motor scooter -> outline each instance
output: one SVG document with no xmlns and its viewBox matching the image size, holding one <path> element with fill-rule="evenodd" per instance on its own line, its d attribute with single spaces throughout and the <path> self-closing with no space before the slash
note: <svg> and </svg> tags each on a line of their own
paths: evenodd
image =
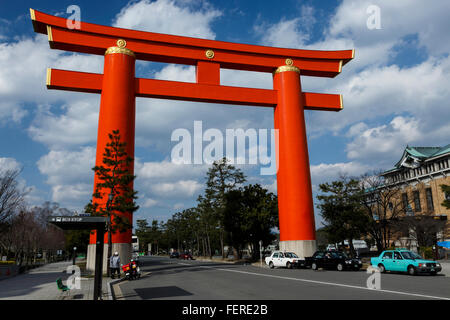
<svg viewBox="0 0 450 320">
<path fill-rule="evenodd" d="M 132 260 L 131 261 L 129 264 L 123 265 L 122 264 L 122 269 L 125 275 L 125 279 L 130 280 L 139 279 L 141 275 L 140 269 L 136 262 L 137 261 Z"/>
</svg>

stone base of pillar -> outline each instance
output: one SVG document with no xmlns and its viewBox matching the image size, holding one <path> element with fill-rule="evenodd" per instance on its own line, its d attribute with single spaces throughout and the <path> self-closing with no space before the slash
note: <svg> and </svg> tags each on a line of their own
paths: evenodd
<svg viewBox="0 0 450 320">
<path fill-rule="evenodd" d="M 290 241 L 280 241 L 279 244 L 280 251 L 293 252 L 295 253 L 301 258 L 309 257 L 313 255 L 317 249 L 316 240 L 292 240 Z"/>
<path fill-rule="evenodd" d="M 119 253 L 121 264 L 128 264 L 131 259 L 131 248 L 132 250 L 131 244 L 127 243 L 112 243 L 112 253 L 117 252 Z M 96 244 L 89 244 L 87 252 L 87 259 L 86 270 L 94 272 L 95 270 L 95 258 Z M 108 253 L 108 244 L 104 244 L 103 261 L 103 273 L 106 273 L 107 269 Z"/>
</svg>

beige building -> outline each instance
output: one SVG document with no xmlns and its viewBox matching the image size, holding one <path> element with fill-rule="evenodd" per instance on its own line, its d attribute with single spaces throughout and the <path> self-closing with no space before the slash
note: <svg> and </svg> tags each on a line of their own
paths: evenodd
<svg viewBox="0 0 450 320">
<path fill-rule="evenodd" d="M 441 189 L 440 185 L 445 184 L 450 186 L 450 144 L 443 147 L 406 147 L 401 158 L 396 164 L 393 169 L 386 171 L 382 175 L 385 179 L 385 184 L 400 188 L 401 192 L 401 201 L 403 210 L 406 215 L 431 215 L 437 218 L 449 220 L 450 210 L 442 206 L 442 202 L 446 199 L 450 200 L 450 193 L 445 194 Z M 441 241 L 448 241 L 450 237 L 450 225 L 448 222 L 446 230 L 443 234 L 438 235 Z"/>
</svg>

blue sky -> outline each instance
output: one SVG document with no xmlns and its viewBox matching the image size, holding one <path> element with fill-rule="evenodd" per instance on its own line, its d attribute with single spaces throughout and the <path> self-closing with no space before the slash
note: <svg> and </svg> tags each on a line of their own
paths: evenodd
<svg viewBox="0 0 450 320">
<path fill-rule="evenodd" d="M 46 36 L 33 33 L 28 8 L 65 17 L 68 5 L 79 5 L 83 21 L 127 28 L 244 43 L 283 47 L 328 50 L 355 49 L 355 59 L 346 65 L 340 75 L 333 79 L 301 77 L 304 91 L 344 94 L 344 111 L 338 112 L 305 111 L 306 117 L 313 189 L 317 190 L 317 184 L 335 179 L 342 173 L 358 175 L 374 169 L 389 169 L 400 157 L 405 146 L 442 146 L 450 143 L 449 109 L 450 65 L 450 21 L 448 17 L 450 2 L 443 0 L 428 2 L 418 0 L 400 1 L 381 0 L 303 1 L 244 1 L 238 0 L 216 1 L 171 0 L 139 1 L 77 1 L 0 1 L 0 169 L 22 168 L 21 185 L 30 189 L 27 199 L 29 205 L 39 205 L 46 201 L 58 202 L 62 207 L 80 211 L 89 200 L 92 191 L 93 173 L 90 169 L 94 163 L 99 101 L 98 95 L 46 90 L 45 85 L 45 72 L 48 67 L 102 73 L 102 57 L 61 52 L 49 48 Z M 147 99 L 137 99 L 136 154 L 136 188 L 139 193 L 140 208 L 134 218 L 165 220 L 177 211 L 194 205 L 198 195 L 202 193 L 207 165 L 181 166 L 171 163 L 170 152 L 174 144 L 170 139 L 172 131 L 178 128 L 193 130 L 194 121 L 202 119 L 204 129 L 217 128 L 225 132 L 226 128 L 273 129 L 273 115 L 270 109 Z M 187 81 L 195 81 L 195 70 L 188 66 L 141 63 L 137 63 L 137 75 L 141 77 Z M 271 75 L 223 70 L 221 76 L 222 84 L 271 88 Z M 249 183 L 260 183 L 276 193 L 275 176 L 259 176 L 259 166 L 247 165 L 241 167 L 247 175 Z M 380 29 L 371 29 L 366 26 L 371 14 L 366 9 L 374 5 L 380 9 Z M 316 211 L 318 227 L 321 219 Z"/>
</svg>

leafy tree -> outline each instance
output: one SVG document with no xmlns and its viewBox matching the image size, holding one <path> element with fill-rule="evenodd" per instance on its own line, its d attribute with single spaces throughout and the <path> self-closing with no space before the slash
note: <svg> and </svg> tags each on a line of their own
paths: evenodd
<svg viewBox="0 0 450 320">
<path fill-rule="evenodd" d="M 224 238 L 223 217 L 225 205 L 225 194 L 230 191 L 233 190 L 246 181 L 245 176 L 241 170 L 227 163 L 230 161 L 225 157 L 220 160 L 214 162 L 212 166 L 207 173 L 207 180 L 205 192 L 205 197 L 210 205 L 220 233 L 220 244 L 223 258 L 225 258 L 224 245 Z"/>
<path fill-rule="evenodd" d="M 237 190 L 231 190 L 225 195 L 224 226 L 226 232 L 227 230 L 229 237 L 229 241 L 234 249 L 234 259 L 242 258 L 240 252 L 246 244 L 251 244 L 252 250 L 252 257 L 255 261 L 259 256 L 259 241 L 263 241 L 263 246 L 269 245 L 276 237 L 271 230 L 278 226 L 278 205 L 277 198 L 274 194 L 263 188 L 259 184 L 246 186 Z"/>
<path fill-rule="evenodd" d="M 212 257 L 213 253 L 212 247 L 212 243 L 216 237 L 218 231 L 215 226 L 218 226 L 218 221 L 214 210 L 210 193 L 207 193 L 204 197 L 200 195 L 197 200 L 198 204 L 196 208 L 197 214 L 198 214 L 200 235 L 202 235 L 202 249 L 203 255 L 207 256 Z"/>
<path fill-rule="evenodd" d="M 92 169 L 95 173 L 99 181 L 93 194 L 93 200 L 85 207 L 85 211 L 93 216 L 103 216 L 108 218 L 106 231 L 108 234 L 108 257 L 112 256 L 112 233 L 121 232 L 125 232 L 132 228 L 132 222 L 124 215 L 127 213 L 132 214 L 140 207 L 136 205 L 137 193 L 132 187 L 135 176 L 128 169 L 134 159 L 128 155 L 125 149 L 126 143 L 121 141 L 121 137 L 118 130 L 114 130 L 109 136 L 109 141 L 106 146 L 103 154 L 102 165 L 96 166 Z M 102 200 L 106 197 L 109 199 L 105 206 L 101 204 Z M 109 274 L 109 262 L 107 268 Z"/>
<path fill-rule="evenodd" d="M 355 252 L 352 241 L 361 237 L 367 231 L 369 220 L 361 203 L 361 198 L 364 197 L 360 187 L 360 183 L 357 179 L 352 179 L 342 176 L 339 180 L 328 183 L 320 184 L 319 187 L 322 193 L 316 197 L 320 202 L 317 207 L 321 210 L 321 214 L 325 222 L 324 230 L 327 232 L 329 241 L 334 243 L 341 242 L 348 240 L 352 256 Z"/>
<path fill-rule="evenodd" d="M 142 250 L 144 247 L 144 251 L 147 246 L 151 241 L 149 238 L 150 234 L 149 233 L 149 228 L 147 220 L 143 219 L 144 220 L 137 220 L 136 222 L 135 235 L 138 237 L 139 241 L 139 247 L 140 245 L 139 251 L 143 251 Z"/>
<path fill-rule="evenodd" d="M 89 241 L 90 230 L 68 230 L 64 232 L 65 242 L 65 250 L 69 252 L 73 251 L 73 247 L 77 247 L 77 252 L 82 252 L 86 253 Z"/>
</svg>

